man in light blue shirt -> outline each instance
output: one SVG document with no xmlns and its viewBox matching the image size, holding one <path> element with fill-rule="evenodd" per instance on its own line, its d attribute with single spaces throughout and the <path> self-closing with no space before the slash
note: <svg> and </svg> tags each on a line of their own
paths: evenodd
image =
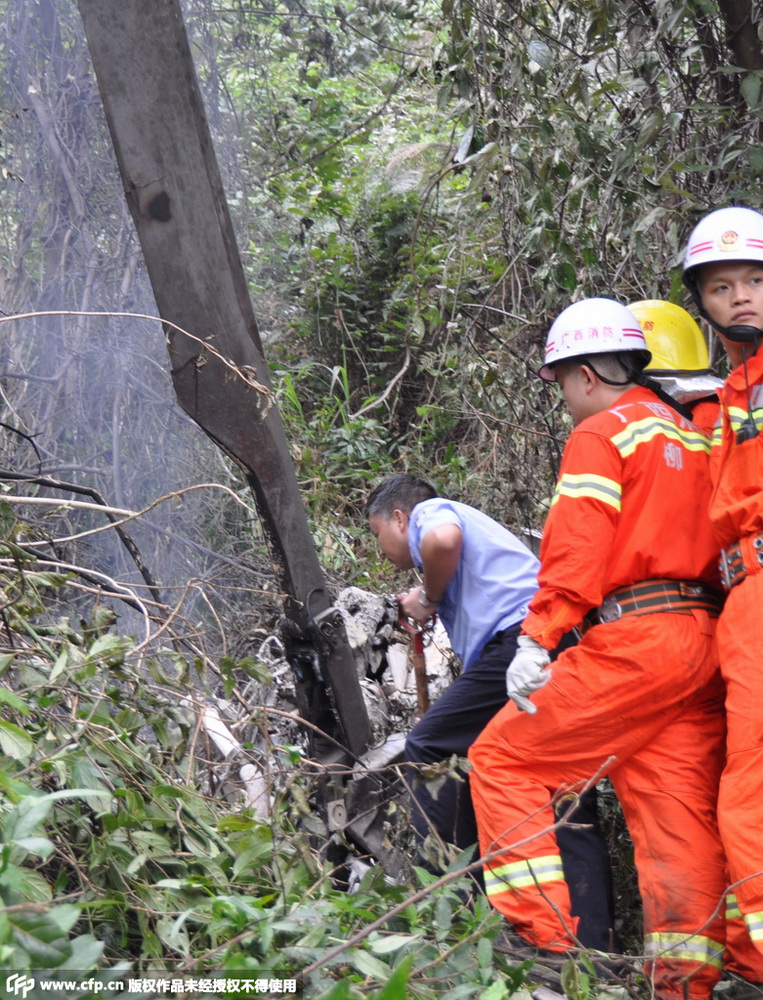
<svg viewBox="0 0 763 1000">
<path fill-rule="evenodd" d="M 423 626 L 438 613 L 464 671 L 416 724 L 405 742 L 414 797 L 413 824 L 421 841 L 431 832 L 462 850 L 478 842 L 477 830 L 466 774 L 463 781 L 448 779 L 433 796 L 418 774 L 424 766 L 466 756 L 469 747 L 496 712 L 506 704 L 506 670 L 515 655 L 521 625 L 537 586 L 538 560 L 524 544 L 500 524 L 474 507 L 438 496 L 430 482 L 406 474 L 385 479 L 369 496 L 364 511 L 384 556 L 400 569 L 419 569 L 423 581 L 397 597 L 403 613 Z M 587 824 L 586 829 L 561 826 L 557 833 L 575 915 L 580 916 L 579 937 L 585 946 L 614 951 L 612 887 L 607 847 L 598 825 L 595 789 L 583 796 L 574 816 L 575 824 Z"/>
<path fill-rule="evenodd" d="M 529 601 L 537 589 L 538 561 L 529 549 L 504 527 L 477 509 L 452 500 L 436 497 L 417 504 L 411 513 L 408 528 L 408 538 L 414 566 L 425 567 L 421 552 L 423 540 L 439 529 L 455 528 L 461 537 L 460 559 L 454 574 L 437 602 L 437 612 L 447 631 L 453 648 L 466 670 L 477 660 L 485 645 L 497 632 L 508 630 L 522 621 Z M 424 589 L 433 603 L 436 597 L 428 592 L 425 568 Z M 414 588 L 412 601 L 420 603 L 420 593 Z"/>
</svg>

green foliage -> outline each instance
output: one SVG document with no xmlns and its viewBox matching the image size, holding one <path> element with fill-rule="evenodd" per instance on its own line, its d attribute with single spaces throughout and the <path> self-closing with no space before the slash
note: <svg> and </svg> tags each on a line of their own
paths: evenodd
<svg viewBox="0 0 763 1000">
<path fill-rule="evenodd" d="M 394 46 L 363 66 L 370 93 L 382 92 L 393 77 L 397 87 L 366 130 L 352 131 L 369 106 L 366 98 L 346 102 L 343 152 L 323 144 L 343 113 L 339 104 L 312 99 L 298 131 L 291 125 L 293 164 L 279 175 L 278 199 L 301 218 L 298 242 L 290 241 L 290 276 L 298 312 L 273 350 L 283 371 L 320 361 L 347 374 L 343 398 L 349 412 L 369 414 L 378 424 L 361 430 L 363 449 L 346 447 L 347 422 L 315 452 L 309 441 L 308 459 L 320 458 L 305 480 L 358 481 L 395 469 L 431 470 L 445 489 L 485 507 L 514 527 L 540 528 L 567 424 L 553 401 L 531 378 L 549 322 L 573 298 L 596 293 L 628 300 L 659 296 L 683 300 L 676 268 L 682 241 L 696 215 L 730 200 L 759 203 L 760 73 L 735 67 L 724 47 L 725 25 L 715 3 L 682 2 L 667 12 L 653 3 L 544 5 L 526 1 L 500 6 L 448 0 L 440 9 L 420 8 L 413 33 L 394 10 Z M 328 49 L 291 52 L 295 72 L 304 88 L 356 95 L 351 36 L 367 12 L 355 7 L 340 25 L 321 22 L 332 39 Z M 313 413 L 319 423 L 327 416 L 321 380 L 300 379 L 299 395 L 309 440 Z M 392 66 L 407 63 L 416 72 L 396 78 Z M 322 201 L 328 183 L 341 208 Z M 335 496 L 327 481 L 328 507 L 335 509 Z M 318 177 L 324 154 L 326 179 Z"/>
<path fill-rule="evenodd" d="M 135 641 L 113 631 L 114 617 L 101 607 L 77 626 L 64 619 L 50 621 L 48 595 L 67 589 L 67 579 L 39 573 L 34 561 L 11 540 L 18 530 L 5 504 L 0 509 L 6 530 L 0 565 L 0 589 L 4 606 L 0 741 L 4 755 L 0 773 L 0 970 L 120 971 L 163 970 L 173 974 L 224 970 L 229 975 L 300 976 L 316 998 L 479 997 L 499 976 L 512 985 L 499 995 L 507 998 L 524 980 L 492 947 L 502 922 L 482 897 L 467 906 L 468 882 L 456 865 L 441 883 L 421 870 L 409 884 L 391 884 L 379 868 L 370 868 L 352 894 L 345 892 L 325 854 L 328 834 L 318 809 L 316 776 L 305 767 L 298 746 L 271 738 L 269 747 L 256 735 L 265 709 L 253 707 L 249 759 L 265 774 L 273 806 L 266 820 L 245 807 L 227 762 L 214 763 L 199 747 L 200 714 L 211 695 L 197 675 L 191 697 L 187 681 L 191 665 L 170 648 L 148 657 Z M 261 662 L 222 660 L 218 680 L 234 696 L 248 677 L 271 682 Z"/>
<path fill-rule="evenodd" d="M 296 468 L 308 495 L 319 486 L 326 490 L 336 486 L 340 492 L 352 486 L 357 477 L 377 466 L 381 456 L 392 447 L 388 429 L 374 418 L 352 413 L 348 371 L 342 366 L 329 367 L 316 363 L 297 365 L 292 371 L 274 366 L 273 375 L 277 387 L 276 395 L 283 418 L 293 440 L 300 443 L 294 454 Z M 307 401 L 313 401 L 313 407 L 306 411 Z"/>
</svg>

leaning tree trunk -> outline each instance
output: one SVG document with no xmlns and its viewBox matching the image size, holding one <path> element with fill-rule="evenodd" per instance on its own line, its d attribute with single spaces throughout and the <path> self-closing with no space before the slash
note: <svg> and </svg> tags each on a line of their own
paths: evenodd
<svg viewBox="0 0 763 1000">
<path fill-rule="evenodd" d="M 371 730 L 342 619 L 332 608 L 307 521 L 280 415 L 276 406 L 224 194 L 178 0 L 78 0 L 126 195 L 139 237 L 160 316 L 164 320 L 175 391 L 182 407 L 246 473 L 276 562 L 291 628 L 286 629 L 287 651 L 301 689 L 301 709 L 313 723 L 330 731 L 333 714 L 325 695 L 324 679 L 332 693 L 341 728 L 334 733 L 354 754 L 364 750 Z"/>
</svg>

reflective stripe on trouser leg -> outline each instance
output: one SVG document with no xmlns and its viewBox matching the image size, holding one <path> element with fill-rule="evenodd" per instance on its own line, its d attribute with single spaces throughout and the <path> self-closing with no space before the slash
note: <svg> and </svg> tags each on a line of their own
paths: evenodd
<svg viewBox="0 0 763 1000">
<path fill-rule="evenodd" d="M 483 869 L 486 892 L 492 903 L 494 896 L 501 893 L 521 890 L 530 887 L 541 887 L 545 884 L 564 880 L 561 855 L 549 855 L 530 859 L 525 859 L 507 864 L 485 865 Z"/>
<path fill-rule="evenodd" d="M 501 858 L 502 863 L 482 866 L 486 893 L 491 904 L 508 919 L 518 933 L 534 946 L 556 950 L 562 950 L 574 944 L 580 917 L 571 915 L 569 888 L 564 878 L 562 859 L 558 853 L 505 863 L 506 854 Z"/>
<path fill-rule="evenodd" d="M 526 858 L 545 857 L 560 853 L 552 832 L 551 794 L 562 785 L 586 780 L 609 769 L 630 801 L 628 824 L 636 845 L 640 884 L 650 918 L 645 924 L 646 933 L 703 934 L 722 944 L 726 923 L 720 905 L 728 884 L 715 818 L 718 776 L 723 760 L 723 689 L 718 676 L 713 638 L 714 624 L 703 611 L 691 615 L 657 614 L 597 626 L 555 661 L 550 682 L 533 695 L 538 714 L 529 717 L 509 703 L 494 717 L 469 750 L 470 780 L 480 834 L 480 850 L 494 868 Z M 543 947 L 564 946 L 564 929 L 571 916 L 566 881 L 554 881 L 520 890 L 492 893 L 490 900 L 526 939 Z M 656 963 L 655 983 L 659 997 L 684 997 L 685 963 Z M 706 965 L 692 976 L 687 996 L 706 1000 L 719 978 L 719 969 Z"/>
<path fill-rule="evenodd" d="M 645 955 L 652 962 L 657 959 L 665 963 L 686 963 L 686 975 L 690 975 L 698 967 L 707 965 L 718 969 L 722 968 L 724 944 L 702 935 L 675 932 L 653 932 L 645 935 L 644 944 Z"/>
<path fill-rule="evenodd" d="M 714 674 L 707 685 L 685 701 L 681 712 L 662 731 L 611 772 L 611 778 L 632 837 L 643 905 L 645 950 L 650 959 L 647 970 L 659 1000 L 707 1000 L 719 978 L 727 930 L 723 902 L 727 890 L 726 869 L 716 818 L 717 789 L 724 758 L 725 718 L 723 708 L 723 686 L 719 674 Z M 708 663 L 715 661 L 709 646 Z"/>
<path fill-rule="evenodd" d="M 726 897 L 726 950 L 724 965 L 727 972 L 740 976 L 749 981 L 758 983 L 763 982 L 763 954 L 752 941 L 740 909 L 736 893 L 730 891 Z"/>
<path fill-rule="evenodd" d="M 543 781 L 528 773 L 508 773 L 503 764 L 508 764 L 501 735 L 503 717 L 524 724 L 512 702 L 507 704 L 488 725 L 468 752 L 474 768 L 470 775 L 470 785 L 479 829 L 481 853 L 487 857 L 483 870 L 489 902 L 511 923 L 519 934 L 536 947 L 558 949 L 573 944 L 579 918 L 572 916 L 569 889 L 564 879 L 561 857 L 553 830 L 555 819 L 549 792 Z"/>
</svg>

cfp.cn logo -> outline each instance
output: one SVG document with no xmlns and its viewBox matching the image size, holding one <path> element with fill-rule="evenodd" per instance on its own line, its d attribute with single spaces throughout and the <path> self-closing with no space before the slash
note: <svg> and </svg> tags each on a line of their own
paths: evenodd
<svg viewBox="0 0 763 1000">
<path fill-rule="evenodd" d="M 6 978 L 6 990 L 8 994 L 25 1000 L 28 994 L 35 986 L 35 979 L 22 974 L 12 974 Z"/>
</svg>

